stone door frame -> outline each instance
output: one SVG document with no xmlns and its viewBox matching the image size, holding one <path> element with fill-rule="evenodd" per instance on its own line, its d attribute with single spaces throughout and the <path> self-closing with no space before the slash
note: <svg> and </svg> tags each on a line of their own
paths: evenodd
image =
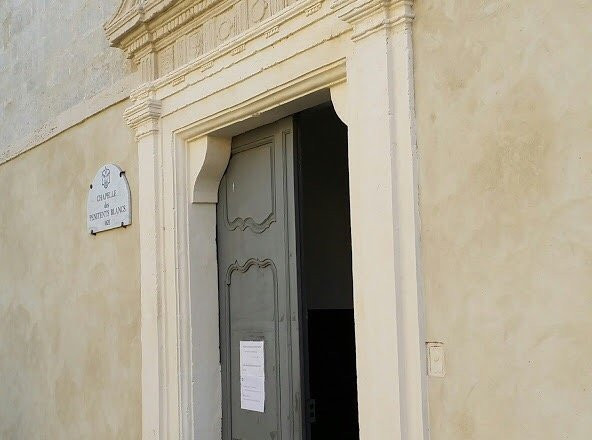
<svg viewBox="0 0 592 440">
<path fill-rule="evenodd" d="M 360 439 L 428 439 L 423 316 L 419 261 L 419 220 L 411 39 L 413 12 L 412 0 L 299 0 L 271 13 L 278 3 L 267 1 L 261 20 L 230 38 L 238 18 L 226 19 L 237 7 L 238 1 L 149 0 L 139 8 L 133 1 L 124 0 L 116 16 L 105 26 L 111 42 L 125 50 L 139 66 L 143 82 L 131 95 L 132 104 L 125 112 L 126 121 L 135 131 L 138 145 L 141 278 L 142 439 L 220 439 L 221 398 L 218 329 L 218 295 L 216 249 L 216 209 L 218 185 L 228 163 L 232 136 L 330 99 L 348 128 L 351 220 Z M 192 19 L 203 29 L 202 39 L 217 40 L 217 47 L 190 60 Z M 261 0 L 253 0 L 248 6 L 258 14 Z"/>
</svg>

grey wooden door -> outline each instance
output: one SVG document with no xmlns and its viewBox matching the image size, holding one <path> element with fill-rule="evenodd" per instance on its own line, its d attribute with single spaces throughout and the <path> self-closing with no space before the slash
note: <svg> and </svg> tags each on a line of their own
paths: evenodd
<svg viewBox="0 0 592 440">
<path fill-rule="evenodd" d="M 296 267 L 293 153 L 293 134 L 292 119 L 288 118 L 244 134 L 233 139 L 230 162 L 219 187 L 219 200 L 217 213 L 221 352 L 223 399 L 223 440 L 302 440 L 299 335 L 299 312 L 296 277 Z M 240 341 L 264 341 L 265 400 L 263 412 L 241 409 Z"/>
</svg>

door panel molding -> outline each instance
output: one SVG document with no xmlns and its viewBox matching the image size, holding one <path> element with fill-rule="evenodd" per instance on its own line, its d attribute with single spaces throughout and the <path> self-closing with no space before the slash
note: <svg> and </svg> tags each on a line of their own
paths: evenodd
<svg viewBox="0 0 592 440">
<path fill-rule="evenodd" d="M 231 289 L 233 276 L 247 274 L 252 268 L 264 269 L 268 269 L 272 275 L 274 306 L 273 310 L 275 335 L 278 335 L 279 330 L 278 289 L 277 268 L 273 260 L 269 259 L 260 260 L 255 258 L 249 258 L 243 265 L 236 261 L 226 269 L 225 283 L 226 287 L 224 296 L 221 300 L 220 308 L 221 312 L 221 321 L 228 322 L 230 313 L 232 294 Z M 265 330 L 256 331 L 252 329 L 246 328 L 233 329 L 229 326 L 226 330 L 225 335 L 227 342 L 232 340 L 233 332 L 243 336 L 249 340 L 260 340 L 269 341 L 265 337 Z M 233 389 L 229 368 L 223 369 L 223 373 L 229 386 L 229 396 L 231 396 L 237 391 Z M 276 365 L 280 365 L 279 356 L 280 351 L 279 342 L 279 338 L 274 337 L 274 358 Z M 229 417 L 228 424 L 232 427 L 232 413 L 231 408 L 232 402 L 227 402 L 227 417 Z M 281 412 L 278 411 L 276 419 L 276 427 L 279 432 L 281 428 Z M 277 389 L 280 390 L 280 376 L 281 372 L 278 368 L 275 379 Z M 278 392 L 275 397 L 275 404 L 278 409 L 281 405 L 280 396 Z M 232 352 L 228 354 L 228 364 L 233 362 Z"/>
<path fill-rule="evenodd" d="M 245 273 L 253 266 L 261 268 L 265 268 L 270 267 L 274 275 L 274 279 L 277 284 L 277 271 L 276 267 L 274 263 L 271 259 L 260 260 L 255 258 L 249 258 L 245 263 L 241 265 L 236 261 L 233 265 L 229 266 L 226 272 L 226 285 L 230 286 L 231 282 L 231 278 L 234 272 Z"/>
<path fill-rule="evenodd" d="M 226 173 L 222 179 L 219 192 L 217 241 L 220 284 L 220 344 L 222 371 L 223 418 L 222 423 L 223 439 L 228 440 L 239 438 L 275 438 L 279 440 L 301 440 L 301 427 L 294 423 L 295 418 L 299 419 L 302 412 L 300 394 L 299 319 L 298 310 L 292 306 L 298 301 L 298 291 L 293 281 L 296 267 L 295 219 L 293 177 L 293 165 L 292 118 L 287 118 L 232 138 L 232 153 Z M 258 413 L 240 409 L 240 371 L 238 347 L 241 340 L 265 340 L 266 401 L 264 413 Z M 266 221 L 258 227 L 248 223 L 248 219 L 258 218 L 254 210 L 271 208 Z M 267 269 L 272 275 L 272 288 L 265 276 Z M 270 194 L 274 200 L 267 206 L 266 201 Z M 264 186 L 271 181 L 271 188 L 267 192 Z M 228 215 L 233 207 L 235 214 Z"/>
<path fill-rule="evenodd" d="M 275 163 L 275 141 L 273 137 L 268 137 L 244 146 L 239 149 L 233 149 L 226 176 L 223 178 L 224 191 L 226 195 L 224 206 L 223 204 L 225 224 L 228 230 L 232 231 L 238 228 L 244 232 L 247 228 L 256 233 L 261 233 L 268 229 L 272 223 L 276 221 L 276 199 L 275 178 L 276 174 Z M 247 154 L 257 148 L 261 148 L 269 144 L 269 153 L 270 175 L 268 180 L 270 201 L 268 212 L 258 216 L 264 218 L 258 222 L 253 218 L 255 215 L 246 216 L 242 217 L 237 215 L 231 220 L 229 217 L 230 208 L 229 203 L 229 188 L 227 181 L 233 170 L 233 161 L 237 161 L 238 155 Z M 260 187 L 257 191 L 261 191 Z"/>
</svg>

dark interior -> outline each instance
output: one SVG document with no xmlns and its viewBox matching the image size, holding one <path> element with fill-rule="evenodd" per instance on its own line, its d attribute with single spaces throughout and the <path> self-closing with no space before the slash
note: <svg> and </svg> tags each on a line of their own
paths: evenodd
<svg viewBox="0 0 592 440">
<path fill-rule="evenodd" d="M 297 114 L 296 154 L 299 236 L 299 282 L 301 294 L 303 322 L 303 369 L 306 400 L 305 421 L 307 440 L 322 440 L 333 439 L 348 440 L 359 439 L 357 397 L 351 255 L 351 242 L 347 142 L 347 127 L 341 122 L 329 103 Z"/>
</svg>

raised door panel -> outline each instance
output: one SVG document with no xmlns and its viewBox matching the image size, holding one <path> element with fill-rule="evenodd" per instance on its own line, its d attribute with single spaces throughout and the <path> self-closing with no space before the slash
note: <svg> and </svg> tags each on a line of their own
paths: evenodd
<svg viewBox="0 0 592 440">
<path fill-rule="evenodd" d="M 274 137 L 247 145 L 246 148 L 235 150 L 226 173 L 225 197 L 226 227 L 230 230 L 249 228 L 255 232 L 263 232 L 275 219 L 275 195 L 274 168 Z"/>
<path fill-rule="evenodd" d="M 301 440 L 301 417 L 298 301 L 297 297 L 294 219 L 292 127 L 291 119 L 286 119 L 233 139 L 232 153 L 228 167 L 219 189 L 218 217 L 218 251 L 220 282 L 220 325 L 223 386 L 223 440 Z M 240 341 L 264 341 L 265 403 L 263 412 L 253 411 L 241 408 Z"/>
<path fill-rule="evenodd" d="M 279 397 L 280 380 L 278 366 L 281 362 L 277 348 L 278 342 L 278 295 L 276 270 L 272 261 L 248 260 L 244 266 L 233 265 L 228 282 L 228 311 L 231 318 L 229 332 L 230 351 L 228 361 L 231 366 L 230 392 L 232 417 L 232 439 L 269 438 L 270 434 L 281 431 L 280 406 Z M 264 341 L 266 389 L 265 404 L 265 411 L 261 413 L 241 410 L 240 375 L 238 368 L 240 356 L 239 349 L 240 341 Z"/>
</svg>

